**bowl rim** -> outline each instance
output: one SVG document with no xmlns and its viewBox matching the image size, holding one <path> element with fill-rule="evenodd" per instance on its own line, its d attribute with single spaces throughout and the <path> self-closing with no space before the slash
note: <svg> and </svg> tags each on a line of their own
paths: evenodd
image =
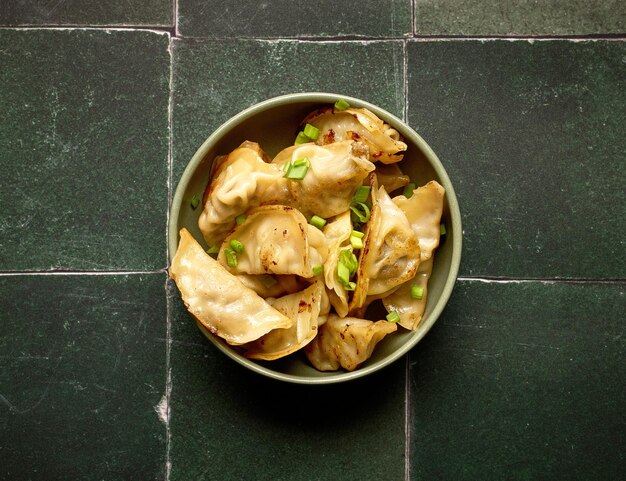
<svg viewBox="0 0 626 481">
<path fill-rule="evenodd" d="M 462 227 L 460 210 L 454 188 L 444 167 L 436 154 L 423 138 L 405 122 L 396 116 L 377 106 L 358 98 L 340 94 L 323 92 L 304 92 L 276 96 L 257 103 L 236 114 L 216 128 L 197 150 L 185 168 L 178 182 L 169 211 L 168 222 L 168 261 L 170 265 L 177 249 L 179 234 L 176 221 L 179 217 L 185 191 L 194 173 L 210 149 L 232 128 L 244 121 L 270 108 L 296 103 L 333 103 L 339 99 L 344 99 L 352 106 L 359 108 L 367 108 L 418 146 L 437 174 L 446 191 L 450 220 L 453 226 L 452 237 L 453 247 L 449 271 L 441 294 L 431 313 L 422 323 L 419 329 L 398 349 L 383 359 L 351 372 L 339 371 L 319 377 L 306 377 L 298 375 L 282 373 L 273 370 L 235 353 L 220 340 L 214 337 L 197 321 L 198 326 L 203 334 L 222 352 L 239 364 L 259 374 L 284 382 L 313 385 L 338 383 L 361 378 L 392 364 L 411 350 L 426 334 L 432 327 L 448 302 L 457 279 L 461 259 L 462 243 Z"/>
</svg>

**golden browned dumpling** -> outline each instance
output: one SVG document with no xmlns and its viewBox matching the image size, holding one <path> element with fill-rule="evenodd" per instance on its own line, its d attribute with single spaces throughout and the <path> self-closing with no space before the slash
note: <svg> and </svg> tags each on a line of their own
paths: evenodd
<svg viewBox="0 0 626 481">
<path fill-rule="evenodd" d="M 292 321 L 244 285 L 207 254 L 187 230 L 183 228 L 180 232 L 180 242 L 169 271 L 170 275 L 177 285 L 188 311 L 204 326 L 211 332 L 235 346 L 253 341 L 274 329 L 292 327 Z"/>
<path fill-rule="evenodd" d="M 319 327 L 318 336 L 304 348 L 306 355 L 315 368 L 321 371 L 334 371 L 341 367 L 349 371 L 353 370 L 370 357 L 376 345 L 388 334 L 397 331 L 397 324 L 382 320 L 376 322 L 350 317 L 342 318 L 334 314 L 330 314 L 325 324 Z"/>
</svg>

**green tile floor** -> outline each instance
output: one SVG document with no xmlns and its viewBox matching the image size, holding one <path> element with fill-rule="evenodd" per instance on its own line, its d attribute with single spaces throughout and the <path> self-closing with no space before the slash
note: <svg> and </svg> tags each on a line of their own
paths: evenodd
<svg viewBox="0 0 626 481">
<path fill-rule="evenodd" d="M 625 353 L 626 289 L 626 8 L 622 2 L 442 0 L 254 2 L 180 0 L 0 1 L 0 480 L 468 480 L 621 479 L 626 468 Z M 167 206 L 186 163 L 210 132 L 236 112 L 256 102 L 285 92 L 332 91 L 369 100 L 406 119 L 431 145 L 445 165 L 456 188 L 464 221 L 464 248 L 460 276 L 449 304 L 433 330 L 405 359 L 368 378 L 343 385 L 312 388 L 278 383 L 249 373 L 222 355 L 197 331 L 167 276 Z"/>
</svg>

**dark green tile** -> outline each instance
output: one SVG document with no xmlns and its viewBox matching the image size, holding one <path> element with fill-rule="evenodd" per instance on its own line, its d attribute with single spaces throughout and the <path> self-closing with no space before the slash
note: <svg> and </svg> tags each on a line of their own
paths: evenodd
<svg viewBox="0 0 626 481">
<path fill-rule="evenodd" d="M 411 32 L 411 0 L 369 0 L 365 1 L 345 0 L 321 0 L 305 2 L 294 2 L 290 0 L 275 0 L 271 2 L 243 2 L 235 0 L 178 0 L 178 27 L 182 35 L 197 37 L 219 37 L 258 38 L 328 36 L 350 37 L 354 36 L 377 37 L 402 36 Z"/>
<path fill-rule="evenodd" d="M 572 480 L 621 479 L 626 465 L 623 455 L 626 445 L 624 422 L 625 376 L 624 313 L 626 309 L 625 284 L 482 283 L 484 282 L 458 282 L 449 305 L 435 327 L 412 352 L 411 363 L 411 480 L 482 480 L 489 479 L 526 480 L 565 479 Z"/>
<path fill-rule="evenodd" d="M 18 26 L 29 25 L 63 25 L 98 26 L 102 25 L 173 26 L 173 0 L 8 0 L 0 2 L 0 25 Z"/>
<path fill-rule="evenodd" d="M 547 2 L 528 1 L 504 2 L 497 0 L 417 0 L 415 4 L 415 26 L 417 35 L 575 35 L 613 33 L 622 33 L 626 31 L 626 6 L 622 0 L 603 0 L 590 2 L 583 0 L 554 0 Z"/>
<path fill-rule="evenodd" d="M 165 392 L 166 372 L 166 327 L 165 274 L 119 276 L 115 275 L 63 276 L 52 275 L 0 276 L 0 460 L 0 479 L 15 480 L 163 480 L 165 476 L 166 430 L 155 409 Z"/>
<path fill-rule="evenodd" d="M 623 279 L 626 268 L 623 234 L 626 230 L 626 206 L 624 157 L 626 153 L 626 43 L 607 41 L 585 42 L 555 41 L 447 41 L 447 42 L 409 42 L 409 121 L 439 155 L 456 187 L 464 223 L 464 247 L 461 275 L 480 276 L 606 278 Z"/>
<path fill-rule="evenodd" d="M 311 91 L 324 91 L 353 96 L 367 100 L 402 117 L 404 101 L 404 87 L 402 42 L 396 41 L 354 42 L 327 42 L 207 40 L 203 41 L 173 40 L 174 70 L 173 154 L 174 184 L 195 152 L 214 129 L 233 115 L 257 102 L 282 94 Z"/>
<path fill-rule="evenodd" d="M 166 215 L 167 210 L 169 61 L 167 36 L 145 31 L 45 30 L 1 30 L 0 37 L 0 163 L 3 185 L 0 195 L 0 270 L 68 269 L 99 270 L 133 269 L 142 270 L 162 268 L 166 264 L 165 247 Z"/>
<path fill-rule="evenodd" d="M 305 386 L 280 383 L 247 371 L 215 349 L 199 331 L 180 301 L 175 287 L 170 284 L 173 341 L 171 355 L 171 480 L 209 479 L 269 481 L 354 480 L 374 479 L 405 480 L 405 364 L 403 360 L 368 378 L 339 385 L 321 386 Z"/>
</svg>

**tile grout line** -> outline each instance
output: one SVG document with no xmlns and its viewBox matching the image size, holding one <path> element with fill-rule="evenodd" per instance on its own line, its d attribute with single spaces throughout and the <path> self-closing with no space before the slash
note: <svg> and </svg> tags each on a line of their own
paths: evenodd
<svg viewBox="0 0 626 481">
<path fill-rule="evenodd" d="M 412 36 L 416 36 L 417 35 L 416 22 L 416 0 L 411 0 L 411 30 L 412 30 L 411 34 Z"/>
<path fill-rule="evenodd" d="M 405 430 L 405 447 L 404 451 L 405 461 L 405 480 L 410 481 L 410 456 L 411 452 L 410 443 L 411 439 L 410 416 L 411 411 L 410 406 L 411 401 L 410 390 L 410 352 L 405 355 Z"/>
<path fill-rule="evenodd" d="M 165 412 L 166 445 L 164 473 L 165 475 L 165 481 L 169 481 L 171 472 L 171 431 L 170 427 L 171 407 L 171 392 L 172 388 L 171 365 L 172 330 L 171 307 L 171 303 L 169 292 L 168 278 L 166 277 L 165 285 L 166 305 L 166 368 L 165 391 L 166 413 Z M 170 34 L 168 45 L 168 51 L 170 63 L 169 82 L 168 117 L 168 177 L 167 181 L 168 189 L 168 201 L 166 231 L 166 264 L 169 264 L 169 244 L 168 240 L 170 213 L 172 200 L 173 182 L 173 81 L 174 72 L 173 57 L 173 38 Z M 176 16 L 176 1 L 174 1 L 174 16 Z M 174 33 L 176 33 L 176 23 L 174 23 Z"/>
<path fill-rule="evenodd" d="M 582 278 L 575 279 L 573 278 L 516 278 L 494 277 L 480 277 L 458 276 L 456 281 L 467 282 L 498 283 L 499 284 L 531 284 L 535 283 L 546 284 L 597 284 L 618 285 L 622 285 L 626 284 L 626 279 L 604 279 Z"/>
<path fill-rule="evenodd" d="M 164 269 L 152 270 L 121 270 L 113 271 L 115 270 L 107 271 L 103 270 L 99 271 L 24 271 L 0 272 L 0 277 L 34 276 L 101 276 L 124 275 L 146 275 L 163 274 L 167 272 L 165 267 Z"/>
<path fill-rule="evenodd" d="M 408 47 L 407 49 L 408 43 L 405 39 L 402 44 L 403 58 L 403 93 L 404 97 L 403 114 L 403 121 L 408 124 Z"/>
</svg>

